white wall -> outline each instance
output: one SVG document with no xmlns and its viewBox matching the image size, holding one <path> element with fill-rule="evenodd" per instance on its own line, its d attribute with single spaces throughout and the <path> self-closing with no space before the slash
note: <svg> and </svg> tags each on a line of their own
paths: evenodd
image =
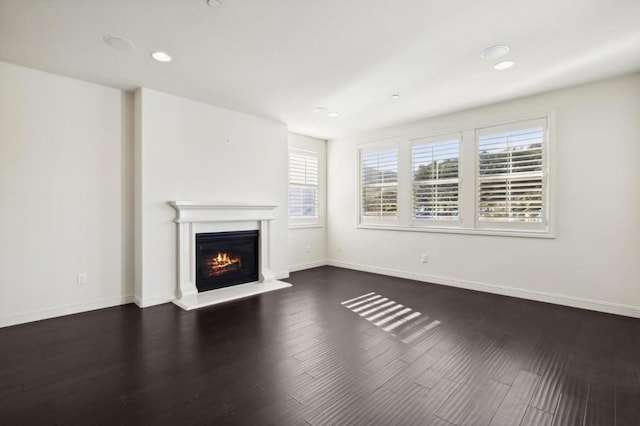
<svg viewBox="0 0 640 426">
<path fill-rule="evenodd" d="M 132 293 L 133 270 L 132 239 L 132 156 L 133 152 L 132 95 L 118 90 L 0 62 L 0 326 L 8 325 L 128 302 Z M 77 272 L 88 273 L 88 285 L 77 286 Z"/>
<path fill-rule="evenodd" d="M 640 313 L 640 74 L 627 76 L 417 122 L 360 136 L 328 141 L 328 241 L 330 264 L 482 290 L 636 316 Z M 415 133 L 431 134 L 446 130 L 549 111 L 556 110 L 556 239 L 542 239 L 357 229 L 357 144 Z M 429 264 L 420 263 L 420 253 L 429 254 Z"/>
<path fill-rule="evenodd" d="M 0 62 L 0 293 L 0 326 L 129 302 L 134 292 L 143 306 L 167 301 L 175 296 L 175 226 L 168 200 L 195 200 L 279 204 L 273 235 L 273 271 L 282 278 L 292 269 L 322 264 L 327 257 L 330 264 L 639 316 L 640 308 L 640 223 L 640 83 L 638 74 L 417 122 L 356 137 L 328 142 L 327 207 L 325 228 L 287 229 L 287 145 L 306 148 L 327 146 L 322 140 L 287 134 L 286 125 L 144 89 L 137 94 L 135 105 L 138 135 L 134 152 L 133 133 L 134 104 L 132 95 L 122 91 Z M 553 240 L 356 229 L 357 181 L 357 144 L 400 135 L 433 132 L 551 110 L 557 113 L 557 238 Z M 137 193 L 137 241 L 134 245 L 134 187 Z M 76 273 L 88 273 L 89 285 L 77 286 Z M 134 247 L 140 262 L 134 291 Z M 425 266 L 419 262 L 419 254 L 427 252 L 430 260 Z"/>
<path fill-rule="evenodd" d="M 289 243 L 289 271 L 295 271 L 325 265 L 327 261 L 326 196 L 326 160 L 327 144 L 324 140 L 292 133 L 288 133 L 288 147 L 318 152 L 320 212 L 320 225 L 311 227 L 296 227 L 290 226 L 288 235 Z"/>
<path fill-rule="evenodd" d="M 169 301 L 176 297 L 176 235 L 175 212 L 168 204 L 169 200 L 279 204 L 272 227 L 272 269 L 278 278 L 288 277 L 287 222 L 287 127 L 283 124 L 146 89 L 140 89 L 136 94 L 136 121 L 141 127 L 136 139 L 136 191 L 138 251 L 141 255 L 136 286 L 136 302 L 143 306 Z"/>
</svg>

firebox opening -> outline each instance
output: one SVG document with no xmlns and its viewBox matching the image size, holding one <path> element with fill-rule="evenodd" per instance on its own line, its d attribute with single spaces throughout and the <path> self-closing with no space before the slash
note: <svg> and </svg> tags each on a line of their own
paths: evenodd
<svg viewBox="0 0 640 426">
<path fill-rule="evenodd" d="M 258 230 L 252 231 L 221 232 L 213 233 L 204 233 L 196 234 L 196 286 L 199 292 L 207 291 L 240 284 L 258 281 L 258 245 L 259 235 Z"/>
</svg>

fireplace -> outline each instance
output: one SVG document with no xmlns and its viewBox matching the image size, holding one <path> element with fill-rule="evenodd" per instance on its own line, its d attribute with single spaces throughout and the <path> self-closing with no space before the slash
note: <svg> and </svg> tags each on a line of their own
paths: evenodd
<svg viewBox="0 0 640 426">
<path fill-rule="evenodd" d="M 259 280 L 258 269 L 258 263 L 259 255 L 258 250 L 259 234 L 257 230 L 246 231 L 201 233 L 196 234 L 196 285 L 198 292 L 203 292 L 245 283 L 255 282 Z"/>
<path fill-rule="evenodd" d="M 271 238 L 272 230 L 271 222 L 275 220 L 277 205 L 239 204 L 183 201 L 173 201 L 169 203 L 176 211 L 177 236 L 177 283 L 175 304 L 186 310 L 199 308 L 290 287 L 291 284 L 277 280 L 271 268 L 271 254 L 276 249 Z M 239 247 L 224 249 L 218 246 L 217 235 L 223 238 L 233 235 L 247 239 L 250 233 L 252 242 L 239 243 Z M 243 285 L 237 275 L 250 265 L 253 273 L 242 277 Z M 204 236 L 203 253 L 199 253 L 200 241 Z M 253 254 L 246 258 L 250 246 Z"/>
</svg>

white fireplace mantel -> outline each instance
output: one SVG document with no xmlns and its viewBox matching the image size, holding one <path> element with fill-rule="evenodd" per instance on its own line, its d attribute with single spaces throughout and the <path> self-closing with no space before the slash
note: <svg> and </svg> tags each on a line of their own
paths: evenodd
<svg viewBox="0 0 640 426">
<path fill-rule="evenodd" d="M 173 302 L 184 309 L 188 310 L 288 287 L 292 285 L 275 279 L 270 263 L 271 253 L 271 223 L 275 217 L 276 204 L 263 205 L 251 204 L 214 203 L 183 201 L 172 201 L 168 203 L 176 210 L 177 236 L 178 247 L 177 260 L 178 279 L 177 288 L 177 297 Z M 196 233 L 238 231 L 241 230 L 259 230 L 259 281 L 200 293 L 197 290 L 195 280 L 195 247 Z"/>
<path fill-rule="evenodd" d="M 273 220 L 275 216 L 274 211 L 278 206 L 277 204 L 269 205 L 245 204 L 215 203 L 202 203 L 186 201 L 173 201 L 169 203 L 177 212 L 176 223 L 195 222 L 224 221 L 269 220 Z"/>
</svg>

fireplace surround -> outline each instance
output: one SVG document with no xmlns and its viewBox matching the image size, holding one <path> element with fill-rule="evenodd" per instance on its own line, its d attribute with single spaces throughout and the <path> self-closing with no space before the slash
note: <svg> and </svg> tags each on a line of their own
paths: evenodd
<svg viewBox="0 0 640 426">
<path fill-rule="evenodd" d="M 276 205 L 263 205 L 172 201 L 168 203 L 176 210 L 177 238 L 177 284 L 175 304 L 186 310 L 207 306 L 257 294 L 289 287 L 291 284 L 276 280 L 271 269 L 270 257 L 271 251 L 271 224 L 275 217 Z M 205 285 L 198 292 L 197 279 L 197 250 L 196 243 L 198 234 L 231 233 L 239 233 L 252 231 L 257 234 L 257 281 L 207 290 Z M 229 258 L 221 263 L 230 265 L 234 262 Z"/>
</svg>

